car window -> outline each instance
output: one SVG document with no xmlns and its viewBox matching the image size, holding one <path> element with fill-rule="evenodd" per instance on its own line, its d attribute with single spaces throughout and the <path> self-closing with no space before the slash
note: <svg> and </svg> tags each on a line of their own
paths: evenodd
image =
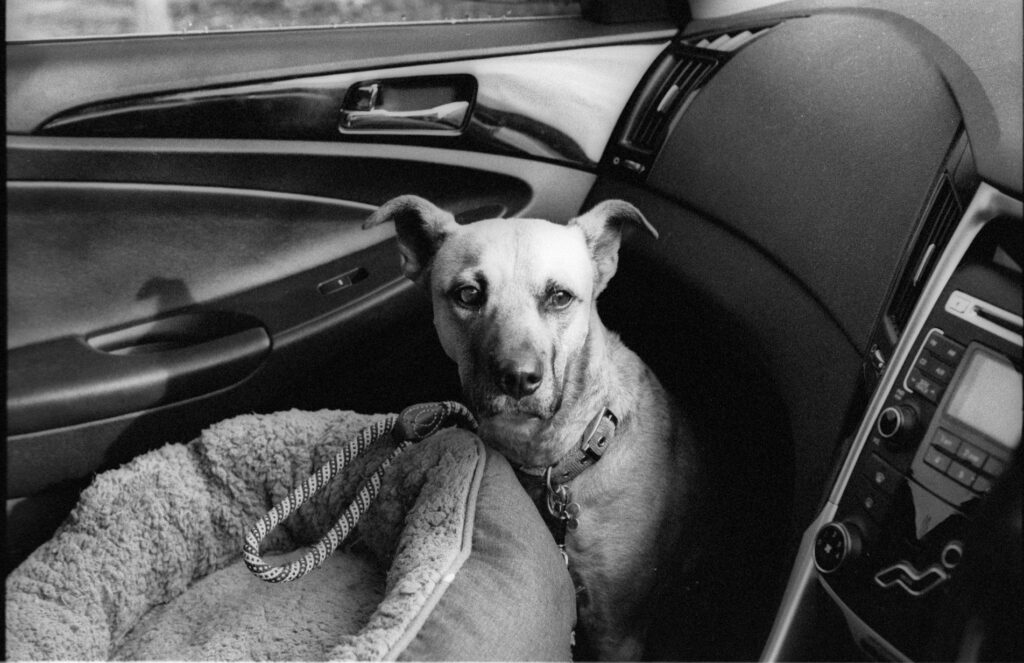
<svg viewBox="0 0 1024 663">
<path fill-rule="evenodd" d="M 246 2 L 231 0 L 6 0 L 6 41 L 16 41 L 141 34 L 198 32 L 306 27 L 325 27 L 364 23 L 485 20 L 579 14 L 579 0 L 253 0 Z"/>
</svg>

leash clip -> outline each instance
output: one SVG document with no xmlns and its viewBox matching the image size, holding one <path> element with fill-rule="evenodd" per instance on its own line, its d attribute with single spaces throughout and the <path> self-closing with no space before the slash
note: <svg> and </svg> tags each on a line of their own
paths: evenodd
<svg viewBox="0 0 1024 663">
<path fill-rule="evenodd" d="M 434 434 L 443 428 L 454 426 L 460 426 L 472 431 L 476 430 L 477 424 L 474 418 L 467 408 L 459 403 L 450 401 L 440 402 L 422 403 L 408 406 L 399 414 L 391 433 L 396 445 L 405 442 L 418 442 Z"/>
</svg>

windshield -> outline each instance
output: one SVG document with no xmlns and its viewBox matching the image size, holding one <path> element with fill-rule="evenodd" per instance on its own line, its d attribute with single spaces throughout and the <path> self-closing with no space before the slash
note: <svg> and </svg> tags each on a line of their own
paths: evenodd
<svg viewBox="0 0 1024 663">
<path fill-rule="evenodd" d="M 39 40 L 141 34 L 179 33 L 306 27 L 325 27 L 364 23 L 483 20 L 579 14 L 579 2 L 575 0 L 254 0 L 247 2 L 232 0 L 6 0 L 6 41 Z"/>
</svg>

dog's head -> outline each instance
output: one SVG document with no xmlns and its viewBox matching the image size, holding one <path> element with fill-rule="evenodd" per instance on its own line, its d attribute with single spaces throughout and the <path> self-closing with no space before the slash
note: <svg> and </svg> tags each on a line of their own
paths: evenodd
<svg viewBox="0 0 1024 663">
<path fill-rule="evenodd" d="M 404 275 L 428 289 L 433 305 L 434 324 L 445 352 L 457 363 L 464 394 L 480 420 L 482 431 L 498 431 L 506 443 L 493 439 L 509 459 L 522 464 L 542 464 L 545 450 L 527 448 L 513 440 L 529 440 L 582 390 L 588 340 L 597 321 L 596 300 L 616 271 L 622 226 L 628 220 L 657 234 L 635 207 L 622 201 L 606 201 L 564 225 L 537 219 L 492 219 L 459 226 L 452 215 L 420 197 L 402 196 L 385 204 L 367 220 L 366 226 L 395 221 Z"/>
</svg>

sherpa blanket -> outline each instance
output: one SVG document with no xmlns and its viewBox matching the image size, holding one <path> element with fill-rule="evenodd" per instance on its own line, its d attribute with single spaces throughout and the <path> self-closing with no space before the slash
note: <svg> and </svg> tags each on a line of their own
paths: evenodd
<svg viewBox="0 0 1024 663">
<path fill-rule="evenodd" d="M 379 495 L 361 521 L 355 540 L 306 577 L 291 583 L 266 584 L 251 575 L 238 558 L 245 530 L 376 417 L 336 411 L 291 412 L 268 415 L 246 415 L 215 424 L 192 443 L 167 445 L 97 477 L 56 534 L 6 578 L 6 653 L 8 659 L 233 659 L 268 660 L 377 659 L 411 655 L 404 652 L 470 553 L 475 492 L 486 472 L 503 471 L 476 437 L 464 431 L 447 429 L 411 448 L 388 469 Z M 382 443 L 353 462 L 320 494 L 281 524 L 264 544 L 264 550 L 286 553 L 314 542 L 331 527 L 371 469 L 383 459 L 391 445 Z M 560 609 L 548 616 L 560 652 L 568 653 L 568 636 L 575 615 Z M 476 650 L 473 656 L 501 658 L 517 655 L 497 638 L 494 651 Z M 551 648 L 520 651 L 519 656 L 551 658 Z M 540 587 L 527 579 L 526 590 L 546 602 Z M 453 640 L 448 633 L 434 633 L 437 643 Z M 420 648 L 412 656 L 432 657 L 431 650 Z M 270 563 L 288 558 L 264 553 Z M 522 549 L 510 553 L 528 559 Z"/>
</svg>

